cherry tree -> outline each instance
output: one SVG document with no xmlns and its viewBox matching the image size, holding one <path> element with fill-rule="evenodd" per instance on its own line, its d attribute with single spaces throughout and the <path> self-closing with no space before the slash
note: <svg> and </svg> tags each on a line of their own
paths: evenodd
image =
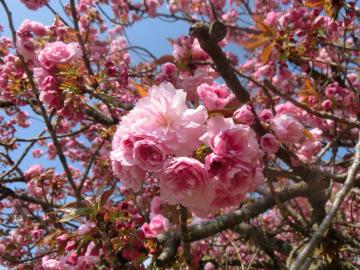
<svg viewBox="0 0 360 270">
<path fill-rule="evenodd" d="M 359 269 L 360 240 L 360 123 L 359 114 L 360 68 L 360 8 L 355 0 L 193 0 L 142 0 L 60 0 L 62 10 L 55 10 L 53 0 L 13 0 L 31 10 L 46 9 L 54 16 L 52 25 L 27 19 L 17 28 L 13 25 L 16 11 L 9 8 L 9 0 L 0 0 L 0 6 L 6 15 L 0 30 L 8 29 L 10 36 L 0 36 L 0 265 L 8 268 L 49 270 L 72 269 Z M 168 41 L 168 53 L 156 55 L 147 48 L 128 43 L 126 30 L 150 17 L 159 24 L 181 22 L 188 24 L 188 32 Z M 40 120 L 41 131 L 35 135 L 31 118 Z"/>
</svg>

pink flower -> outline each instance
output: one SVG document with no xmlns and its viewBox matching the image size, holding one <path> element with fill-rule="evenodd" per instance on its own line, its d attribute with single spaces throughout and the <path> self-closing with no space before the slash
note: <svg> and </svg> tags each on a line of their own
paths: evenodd
<svg viewBox="0 0 360 270">
<path fill-rule="evenodd" d="M 45 256 L 42 258 L 42 262 L 41 266 L 46 270 L 59 270 L 61 269 L 59 260 L 51 259 L 47 256 Z"/>
<path fill-rule="evenodd" d="M 77 261 L 79 256 L 76 252 L 72 252 L 74 253 L 70 253 L 72 254 L 67 258 L 66 262 L 71 265 L 76 265 L 77 263 Z"/>
<path fill-rule="evenodd" d="M 38 185 L 36 181 L 32 180 L 30 180 L 30 181 L 26 183 L 27 188 L 27 192 L 31 195 L 35 197 L 37 197 L 43 195 L 43 189 L 39 186 Z"/>
<path fill-rule="evenodd" d="M 145 170 L 154 172 L 162 169 L 167 155 L 165 148 L 161 144 L 150 138 L 145 138 L 147 139 L 137 141 L 134 145 L 134 154 L 133 154 L 135 162 L 143 169 Z"/>
<path fill-rule="evenodd" d="M 18 32 L 19 37 L 24 38 L 30 38 L 32 37 L 31 32 L 39 36 L 44 36 L 46 33 L 46 27 L 42 24 L 38 22 L 33 21 L 28 19 L 25 19 L 19 27 Z"/>
<path fill-rule="evenodd" d="M 202 49 L 199 43 L 198 39 L 195 39 L 192 44 L 191 49 L 192 58 L 193 60 L 204 61 L 209 58 L 208 54 Z"/>
<path fill-rule="evenodd" d="M 54 67 L 58 64 L 63 64 L 68 63 L 73 60 L 81 57 L 81 51 L 79 45 L 76 43 L 70 43 L 66 44 L 66 43 L 59 41 L 46 44 L 42 51 L 40 53 L 38 58 L 40 63 L 42 67 L 48 70 Z"/>
<path fill-rule="evenodd" d="M 212 84 L 215 76 L 211 74 L 211 70 L 207 70 L 202 68 L 197 68 L 194 73 L 184 72 L 180 72 L 176 85 L 186 91 L 188 100 L 195 100 L 196 96 L 197 88 L 199 85 L 203 83 Z"/>
<path fill-rule="evenodd" d="M 34 149 L 32 152 L 32 156 L 35 158 L 39 158 L 43 155 L 43 151 L 42 150 L 37 148 L 38 149 Z"/>
<path fill-rule="evenodd" d="M 151 213 L 152 215 L 156 215 L 160 213 L 161 211 L 161 204 L 162 202 L 161 197 L 157 196 L 154 196 L 152 200 L 150 206 Z"/>
<path fill-rule="evenodd" d="M 222 109 L 228 104 L 231 99 L 233 99 L 234 95 L 230 93 L 226 86 L 224 85 L 220 85 L 214 82 L 211 85 L 204 83 L 198 86 L 197 89 L 197 93 L 202 103 L 209 111 L 213 110 Z"/>
<path fill-rule="evenodd" d="M 145 180 L 146 172 L 144 171 L 136 165 L 131 166 L 127 166 L 121 165 L 121 163 L 115 159 L 119 158 L 117 156 L 117 151 L 113 151 L 112 153 L 111 151 L 110 157 L 112 161 L 112 165 L 114 173 L 118 176 L 123 185 L 134 190 L 135 191 L 139 191 L 141 188 L 142 184 Z"/>
<path fill-rule="evenodd" d="M 20 54 L 26 59 L 24 60 L 32 60 L 36 58 L 35 47 L 35 46 L 32 40 L 27 38 L 23 38 L 19 37 L 17 40 L 17 49 Z"/>
<path fill-rule="evenodd" d="M 145 223 L 142 227 L 141 229 L 142 229 L 144 233 L 146 238 L 150 238 L 154 237 L 158 234 L 163 232 L 169 229 L 169 220 L 163 216 L 159 214 L 154 216 L 153 216 L 150 222 L 150 224 Z"/>
<path fill-rule="evenodd" d="M 204 270 L 215 270 L 216 268 L 214 264 L 210 262 L 207 262 L 204 266 Z"/>
<path fill-rule="evenodd" d="M 267 152 L 271 154 L 275 154 L 278 151 L 279 147 L 279 143 L 275 136 L 270 133 L 266 133 L 268 134 L 263 135 L 260 141 L 261 148 Z"/>
<path fill-rule="evenodd" d="M 38 164 L 34 164 L 24 172 L 24 178 L 28 181 L 35 177 L 39 176 L 43 171 L 43 168 Z"/>
<path fill-rule="evenodd" d="M 212 200 L 211 206 L 213 209 L 213 211 L 222 208 L 235 206 L 241 203 L 245 198 L 245 194 L 243 193 L 236 195 L 231 194 L 220 182 L 216 185 L 215 190 L 215 196 L 213 202 Z"/>
<path fill-rule="evenodd" d="M 168 62 L 161 66 L 161 73 L 165 74 L 166 76 L 171 77 L 175 75 L 177 70 L 177 68 L 175 64 Z"/>
<path fill-rule="evenodd" d="M 129 166 L 136 165 L 145 170 L 153 172 L 160 171 L 163 167 L 164 163 L 169 151 L 165 147 L 163 142 L 154 136 L 150 134 L 138 135 L 140 136 L 131 135 L 123 137 L 119 142 L 116 137 L 113 142 L 113 148 L 116 154 L 117 159 L 122 165 Z"/>
<path fill-rule="evenodd" d="M 158 7 L 162 5 L 162 0 L 158 1 L 160 0 L 145 0 L 146 8 L 147 6 L 147 11 L 150 17 L 155 17 L 156 15 L 156 11 Z"/>
<path fill-rule="evenodd" d="M 56 109 L 60 109 L 62 106 L 62 101 L 60 93 L 55 90 L 52 90 L 48 91 L 40 91 L 40 93 L 39 97 L 40 101 L 52 108 Z"/>
<path fill-rule="evenodd" d="M 49 2 L 47 1 L 49 0 L 21 0 L 21 2 L 25 4 L 27 8 L 31 9 L 32 10 L 36 10 L 42 7 Z"/>
<path fill-rule="evenodd" d="M 52 143 L 48 143 L 47 146 L 47 157 L 50 161 L 51 160 L 55 159 L 57 154 L 55 145 Z"/>
<path fill-rule="evenodd" d="M 208 127 L 207 140 L 209 145 L 216 154 L 220 156 L 236 156 L 242 160 L 246 162 L 251 162 L 255 159 L 262 155 L 261 151 L 259 148 L 255 133 L 249 126 L 240 124 L 235 125 L 230 119 L 226 119 L 222 116 L 215 116 L 208 121 Z M 202 139 L 206 139 L 205 135 Z"/>
<path fill-rule="evenodd" d="M 276 115 L 275 118 L 272 119 L 271 123 L 271 127 L 274 131 L 276 136 L 283 142 L 287 144 L 293 144 L 299 142 L 304 136 L 304 129 L 303 125 L 293 118 L 285 114 L 281 114 L 280 116 Z"/>
<path fill-rule="evenodd" d="M 58 85 L 55 77 L 53 76 L 46 76 L 41 82 L 41 89 L 47 91 L 51 90 L 55 90 L 58 89 Z"/>
<path fill-rule="evenodd" d="M 212 176 L 216 176 L 218 179 L 217 183 L 221 185 L 223 189 L 227 190 L 229 194 L 234 195 L 244 194 L 248 192 L 251 192 L 262 182 L 263 178 L 262 172 L 259 166 L 259 163 L 253 162 L 251 163 L 245 162 L 235 157 L 227 157 L 217 156 L 216 154 L 212 153 L 205 158 L 205 166 L 206 168 Z"/>
<path fill-rule="evenodd" d="M 318 141 L 311 140 L 307 140 L 303 143 L 302 142 L 300 149 L 297 151 L 297 155 L 302 161 L 307 162 L 308 162 L 315 158 L 317 152 L 318 153 L 321 149 L 321 143 Z"/>
<path fill-rule="evenodd" d="M 272 112 L 270 111 L 272 110 L 264 109 L 260 114 L 260 120 L 264 122 L 268 122 L 269 121 L 274 117 Z"/>
<path fill-rule="evenodd" d="M 150 224 L 150 229 L 157 234 L 158 234 L 164 231 L 168 230 L 169 226 L 169 220 L 163 216 L 161 215 L 155 215 L 151 220 L 149 226 Z"/>
<path fill-rule="evenodd" d="M 327 99 L 323 101 L 322 104 L 322 108 L 327 111 L 328 110 L 330 110 L 332 106 L 332 101 L 329 99 Z"/>
<path fill-rule="evenodd" d="M 208 174 L 202 163 L 192 158 L 182 157 L 178 157 L 171 160 L 166 168 L 160 178 L 160 190 L 162 199 L 163 199 L 171 204 L 175 204 L 179 203 L 191 209 L 207 209 L 214 196 L 213 186 Z"/>
<path fill-rule="evenodd" d="M 83 270 L 91 269 L 95 268 L 95 266 L 99 261 L 99 256 L 95 256 L 86 255 L 78 257 L 77 262 L 77 269 L 81 270 L 85 269 Z"/>
<path fill-rule="evenodd" d="M 251 124 L 253 123 L 255 117 L 254 116 L 251 109 L 250 105 L 243 105 L 243 106 L 236 110 L 233 115 L 233 120 L 234 118 L 235 123 L 252 125 Z"/>
<path fill-rule="evenodd" d="M 113 149 L 115 150 L 123 138 L 135 134 L 151 134 L 163 142 L 172 154 L 180 156 L 191 154 L 201 143 L 199 138 L 205 131 L 205 124 L 207 117 L 207 113 L 204 107 L 200 106 L 195 109 L 189 109 L 186 104 L 186 93 L 182 90 L 177 90 L 169 83 L 163 83 L 159 86 L 154 86 L 149 89 L 148 96 L 141 98 L 133 110 L 123 117 L 121 122 L 114 137 Z"/>
<path fill-rule="evenodd" d="M 44 230 L 42 229 L 35 229 L 37 230 L 32 230 L 31 233 L 31 237 L 36 240 L 40 240 L 38 239 L 44 234 Z"/>
<path fill-rule="evenodd" d="M 69 235 L 65 234 L 63 234 L 61 235 L 56 238 L 57 244 L 58 245 L 64 247 L 65 247 L 67 243 L 70 238 Z"/>
</svg>

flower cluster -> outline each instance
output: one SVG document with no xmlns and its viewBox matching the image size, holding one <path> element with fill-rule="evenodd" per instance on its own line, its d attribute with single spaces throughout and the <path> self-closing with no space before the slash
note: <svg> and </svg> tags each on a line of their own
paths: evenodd
<svg viewBox="0 0 360 270">
<path fill-rule="evenodd" d="M 48 0 L 21 0 L 22 3 L 26 5 L 26 7 L 32 10 L 36 10 L 42 7 L 48 3 Z"/>
<path fill-rule="evenodd" d="M 263 153 L 260 149 L 255 132 L 247 125 L 239 124 L 235 124 L 232 119 L 218 115 L 211 118 L 208 122 L 207 127 L 207 133 L 202 136 L 202 140 L 210 146 L 213 152 L 205 157 L 205 165 L 210 174 L 215 180 L 215 191 L 216 195 L 214 200 L 211 205 L 215 209 L 237 205 L 244 199 L 247 192 L 253 192 L 255 189 L 263 180 L 261 160 Z"/>
<path fill-rule="evenodd" d="M 309 235 L 305 227 L 321 217 L 316 209 L 321 206 L 327 213 L 334 200 L 321 201 L 345 189 L 344 183 L 356 159 L 356 144 L 359 132 L 359 60 L 360 6 L 354 1 L 306 0 L 301 1 L 277 0 L 230 1 L 220 0 L 205 1 L 121 0 L 101 1 L 91 0 L 63 1 L 62 10 L 56 10 L 56 1 L 42 0 L 5 1 L 0 2 L 0 8 L 8 18 L 10 30 L 0 25 L 0 178 L 0 264 L 6 268 L 47 270 L 70 269 L 142 269 L 159 266 L 169 244 L 173 244 L 177 254 L 170 258 L 169 268 L 223 269 L 252 268 L 261 269 L 278 268 L 290 262 L 291 246 L 299 246 Z M 319 263 L 326 268 L 359 267 L 356 224 L 360 223 L 359 175 L 353 178 L 353 187 L 333 218 L 320 252 L 310 268 Z M 163 33 L 170 37 L 167 51 L 153 51 L 151 43 L 159 43 L 153 23 L 183 21 L 194 23 L 193 28 L 210 26 L 204 32 L 178 28 L 181 33 Z M 19 22 L 12 1 L 32 10 L 40 10 L 55 14 L 53 23 L 47 25 L 27 19 L 14 29 Z M 177 248 L 186 222 L 190 237 L 196 236 L 190 247 Z M 131 36 L 137 27 L 152 35 L 145 43 Z M 218 222 L 227 228 L 233 226 L 232 217 L 245 212 L 235 230 L 219 231 Z M 273 191 L 279 195 L 283 205 L 265 203 L 274 196 Z M 249 94 L 238 100 L 238 91 L 245 91 Z M 226 24 L 226 36 L 220 26 L 214 21 Z M 263 235 L 267 241 L 255 237 L 251 235 Z M 235 87 L 237 79 L 243 87 Z M 28 11 L 32 18 L 36 13 Z"/>
<path fill-rule="evenodd" d="M 114 171 L 124 185 L 138 191 L 143 185 L 148 173 L 159 178 L 160 191 L 162 199 L 171 204 L 179 203 L 191 209 L 196 215 L 204 216 L 223 207 L 228 207 L 236 205 L 244 199 L 247 192 L 253 192 L 263 179 L 260 160 L 262 156 L 254 131 L 247 125 L 234 123 L 232 119 L 217 115 L 210 118 L 206 123 L 207 113 L 202 104 L 195 109 L 187 107 L 186 96 L 183 90 L 174 88 L 170 83 L 164 83 L 159 86 L 154 86 L 150 88 L 147 96 L 139 100 L 135 107 L 128 115 L 124 116 L 116 131 L 113 141 L 113 149 L 111 156 Z M 230 97 L 229 92 L 216 84 L 212 86 L 202 85 L 198 86 L 198 92 L 207 91 L 214 92 L 215 97 L 210 95 L 211 103 L 216 105 L 207 109 L 222 108 L 228 103 L 222 100 Z M 204 163 L 196 158 L 195 150 L 200 146 L 201 142 L 206 145 L 211 153 L 205 157 Z M 203 95 L 205 104 L 212 104 L 205 101 L 210 97 Z M 218 90 L 224 92 L 216 95 Z M 199 149 L 205 148 L 203 144 Z"/>
</svg>

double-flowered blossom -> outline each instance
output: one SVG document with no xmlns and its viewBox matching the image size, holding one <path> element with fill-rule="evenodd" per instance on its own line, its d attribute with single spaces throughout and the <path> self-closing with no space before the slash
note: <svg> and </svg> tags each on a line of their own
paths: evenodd
<svg viewBox="0 0 360 270">
<path fill-rule="evenodd" d="M 66 43 L 59 41 L 46 44 L 42 51 L 40 53 L 38 58 L 41 65 L 44 69 L 49 70 L 54 67 L 58 64 L 64 64 L 68 63 L 73 60 L 80 58 L 82 53 L 81 52 L 80 47 L 78 43 Z"/>
<path fill-rule="evenodd" d="M 278 151 L 279 147 L 280 146 L 278 141 L 274 135 L 270 133 L 267 133 L 261 137 L 260 144 L 262 149 L 268 153 L 273 154 L 274 154 Z"/>
<path fill-rule="evenodd" d="M 271 121 L 271 126 L 274 131 L 276 136 L 283 142 L 287 144 L 291 145 L 300 141 L 304 136 L 304 126 L 298 121 L 289 115 L 283 114 L 279 115 L 276 115 Z"/>
<path fill-rule="evenodd" d="M 165 142 L 167 147 L 171 153 L 178 156 L 191 154 L 201 143 L 199 137 L 205 132 L 206 128 L 204 124 L 207 118 L 207 113 L 204 107 L 200 106 L 195 109 L 189 109 L 186 103 L 186 94 L 183 90 L 174 88 L 172 84 L 168 83 L 164 83 L 159 86 L 154 86 L 149 89 L 148 96 L 140 99 L 135 108 L 127 115 L 123 117 L 115 135 L 114 142 L 114 150 L 118 146 L 122 139 L 127 135 L 134 135 L 150 134 Z"/>
<path fill-rule="evenodd" d="M 252 192 L 263 180 L 262 169 L 260 160 L 264 154 L 259 147 L 256 135 L 248 124 L 235 124 L 232 118 L 225 118 L 221 115 L 214 115 L 206 123 L 207 115 L 205 108 L 201 105 L 194 109 L 187 107 L 186 94 L 183 90 L 176 89 L 169 83 L 163 83 L 159 86 L 154 86 L 149 89 L 148 96 L 141 98 L 132 111 L 124 117 L 118 127 L 113 140 L 113 150 L 110 154 L 114 171 L 125 186 L 138 191 L 144 182 L 148 172 L 159 179 L 161 199 L 170 204 L 181 204 L 190 209 L 196 216 L 205 216 L 223 207 L 234 206 L 242 201 L 248 192 Z M 224 98 L 225 102 L 206 102 L 207 96 L 203 95 L 203 102 L 208 110 L 223 108 L 232 97 L 227 89 L 215 83 L 211 85 L 205 84 L 198 87 L 198 92 L 206 91 L 215 92 L 220 91 L 223 95 L 216 95 L 218 99 Z M 204 163 L 198 160 L 196 156 L 190 157 L 202 142 L 209 146 L 211 153 L 205 157 Z"/>
<path fill-rule="evenodd" d="M 169 155 L 176 156 L 186 156 L 191 154 L 202 142 L 198 139 L 206 130 L 205 124 L 207 117 L 207 113 L 204 107 L 200 106 L 195 109 L 188 108 L 186 101 L 186 94 L 183 90 L 174 88 L 172 84 L 168 83 L 163 83 L 159 86 L 154 86 L 149 89 L 147 96 L 140 99 L 133 110 L 127 115 L 123 117 L 114 137 L 111 155 L 114 170 L 124 184 L 132 188 L 139 189 L 141 183 L 144 179 L 145 172 L 158 172 L 163 169 L 166 160 Z"/>
<path fill-rule="evenodd" d="M 158 234 L 164 231 L 168 230 L 169 226 L 169 220 L 163 216 L 159 214 L 152 217 L 150 223 L 144 223 L 142 227 L 143 228 L 141 228 L 145 235 L 145 237 L 154 237 Z"/>
<path fill-rule="evenodd" d="M 48 0 L 21 0 L 22 3 L 26 5 L 26 7 L 32 10 L 36 10 L 42 7 L 48 3 Z"/>
<path fill-rule="evenodd" d="M 222 109 L 235 97 L 233 96 L 225 85 L 221 85 L 214 82 L 210 85 L 206 83 L 201 84 L 197 88 L 197 93 L 202 103 L 207 109 L 211 111 L 212 110 Z"/>
<path fill-rule="evenodd" d="M 170 160 L 170 161 L 160 178 L 160 189 L 162 198 L 171 204 L 175 204 L 179 203 L 190 209 L 200 217 L 208 212 L 208 208 L 214 197 L 214 192 L 213 183 L 206 170 L 204 164 L 195 159 L 186 157 L 177 157 Z"/>
<path fill-rule="evenodd" d="M 226 207 L 234 206 L 242 201 L 245 197 L 247 192 L 252 192 L 263 181 L 262 169 L 260 161 L 263 154 L 259 147 L 255 132 L 247 125 L 239 124 L 235 124 L 231 118 L 225 118 L 221 115 L 216 115 L 207 122 L 208 130 L 201 139 L 209 145 L 214 152 L 205 157 L 205 166 L 211 176 L 215 181 L 215 197 L 211 205 L 215 209 Z"/>
</svg>

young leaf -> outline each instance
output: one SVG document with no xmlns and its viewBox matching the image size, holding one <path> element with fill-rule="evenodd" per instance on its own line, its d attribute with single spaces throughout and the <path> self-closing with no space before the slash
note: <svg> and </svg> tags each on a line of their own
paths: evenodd
<svg viewBox="0 0 360 270">
<path fill-rule="evenodd" d="M 323 7 L 325 3 L 325 0 L 314 0 L 316 1 L 312 0 L 314 1 L 310 0 L 305 1 L 303 2 L 304 6 L 311 8 L 314 8 Z"/>
<path fill-rule="evenodd" d="M 111 189 L 107 190 L 101 195 L 100 202 L 99 201 L 100 206 L 102 206 L 106 203 L 113 193 L 115 189 L 115 185 L 113 185 Z"/>
<path fill-rule="evenodd" d="M 263 64 L 265 64 L 268 60 L 271 54 L 273 48 L 275 44 L 274 40 L 273 42 L 272 42 L 268 45 L 263 48 L 261 55 L 261 59 Z"/>
<path fill-rule="evenodd" d="M 263 35 L 264 34 L 259 34 L 261 35 L 254 35 L 252 36 L 247 40 L 240 43 L 246 48 L 250 50 L 256 49 L 257 48 L 263 45 L 272 39 L 272 37 Z"/>
<path fill-rule="evenodd" d="M 147 96 L 147 90 L 148 90 L 146 86 L 136 83 L 132 81 L 131 83 L 136 90 L 137 90 L 141 97 L 143 97 Z"/>
</svg>

